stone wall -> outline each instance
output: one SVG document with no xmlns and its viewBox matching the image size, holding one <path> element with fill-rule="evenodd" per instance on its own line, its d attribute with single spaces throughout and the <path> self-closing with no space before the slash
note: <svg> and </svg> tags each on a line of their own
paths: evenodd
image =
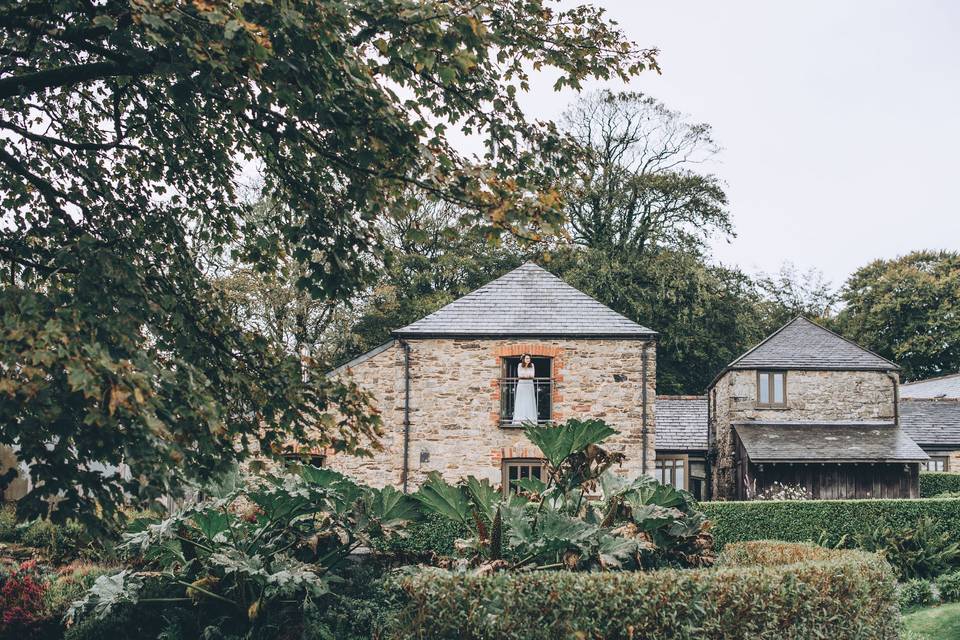
<svg viewBox="0 0 960 640">
<path fill-rule="evenodd" d="M 713 467 L 714 497 L 723 498 L 735 495 L 735 455 L 731 423 L 745 421 L 878 421 L 893 422 L 895 418 L 895 382 L 888 373 L 877 371 L 788 371 L 786 377 L 786 407 L 764 407 L 757 404 L 756 370 L 735 370 L 724 373 L 711 388 L 710 393 L 715 399 L 711 420 L 716 446 L 716 457 Z"/>
<path fill-rule="evenodd" d="M 949 472 L 960 472 L 960 450 L 953 450 L 955 451 L 943 452 L 938 455 L 943 455 L 945 452 L 948 456 L 949 454 L 948 469 Z"/>
<path fill-rule="evenodd" d="M 559 422 L 572 417 L 603 419 L 621 433 L 609 440 L 610 447 L 628 455 L 621 472 L 633 476 L 643 471 L 643 352 L 646 345 L 647 371 L 647 471 L 652 473 L 655 450 L 655 343 L 637 340 L 583 339 L 506 340 L 502 339 L 410 339 L 410 439 L 409 448 L 410 484 L 415 487 L 433 470 L 452 480 L 470 474 L 500 484 L 503 458 L 538 457 L 541 453 L 527 441 L 520 429 L 499 426 L 501 362 L 504 357 L 526 353 L 553 358 L 553 418 Z M 396 341 L 391 347 L 343 371 L 373 393 L 384 422 L 383 450 L 372 459 L 328 454 L 327 465 L 376 486 L 402 484 L 403 458 L 404 359 L 402 343 Z"/>
</svg>

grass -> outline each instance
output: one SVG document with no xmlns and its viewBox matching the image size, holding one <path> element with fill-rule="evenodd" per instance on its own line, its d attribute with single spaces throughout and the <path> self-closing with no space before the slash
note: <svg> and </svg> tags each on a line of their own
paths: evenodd
<svg viewBox="0 0 960 640">
<path fill-rule="evenodd" d="M 906 637 L 917 640 L 936 640 L 952 638 L 960 638 L 960 603 L 955 603 L 940 606 L 924 608 L 905 615 L 903 617 L 905 627 L 909 633 Z"/>
</svg>

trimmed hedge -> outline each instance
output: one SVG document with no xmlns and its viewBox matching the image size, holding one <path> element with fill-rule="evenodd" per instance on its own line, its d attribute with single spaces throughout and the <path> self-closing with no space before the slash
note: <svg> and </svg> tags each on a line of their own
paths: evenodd
<svg viewBox="0 0 960 640">
<path fill-rule="evenodd" d="M 922 472 L 919 476 L 919 491 L 922 498 L 934 497 L 940 494 L 950 492 L 960 492 L 960 473 L 942 472 Z"/>
<path fill-rule="evenodd" d="M 403 636 L 426 640 L 455 638 L 531 640 L 540 638 L 675 639 L 734 639 L 779 638 L 790 640 L 817 638 L 872 640 L 897 638 L 900 624 L 895 582 L 890 567 L 876 556 L 856 551 L 823 549 L 811 545 L 756 542 L 728 546 L 716 568 L 697 570 L 672 569 L 649 572 L 570 573 L 542 571 L 481 576 L 428 571 L 403 579 L 401 586 L 409 599 L 398 617 Z"/>
<path fill-rule="evenodd" d="M 770 539 L 792 542 L 824 542 L 836 545 L 845 535 L 849 537 L 881 527 L 901 528 L 914 526 L 924 516 L 930 516 L 942 530 L 960 532 L 960 499 L 878 499 L 874 500 L 841 500 L 714 502 L 700 503 L 700 508 L 714 524 L 711 530 L 718 550 L 733 542 Z"/>
</svg>

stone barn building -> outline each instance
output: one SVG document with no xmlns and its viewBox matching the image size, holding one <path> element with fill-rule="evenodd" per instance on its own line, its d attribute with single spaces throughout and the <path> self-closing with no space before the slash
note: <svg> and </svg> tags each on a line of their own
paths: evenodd
<svg viewBox="0 0 960 640">
<path fill-rule="evenodd" d="M 620 471 L 627 475 L 652 474 L 655 463 L 656 332 L 622 316 L 533 263 L 527 263 L 416 322 L 394 331 L 390 341 L 332 371 L 331 376 L 349 376 L 373 394 L 384 423 L 383 449 L 372 458 L 326 454 L 323 464 L 374 485 L 395 485 L 412 491 L 433 470 L 452 480 L 471 474 L 508 487 L 511 480 L 543 474 L 542 454 L 531 445 L 513 419 L 518 381 L 518 364 L 523 353 L 532 356 L 537 420 L 544 425 L 572 418 L 602 418 L 620 433 L 607 441 L 610 448 L 623 452 L 627 459 Z"/>
<path fill-rule="evenodd" d="M 799 316 L 726 367 L 708 387 L 709 437 L 715 456 L 712 476 L 715 498 L 748 499 L 771 487 L 774 482 L 803 485 L 815 499 L 917 497 L 919 467 L 929 461 L 928 455 L 910 438 L 899 422 L 899 366 L 804 318 Z"/>
</svg>

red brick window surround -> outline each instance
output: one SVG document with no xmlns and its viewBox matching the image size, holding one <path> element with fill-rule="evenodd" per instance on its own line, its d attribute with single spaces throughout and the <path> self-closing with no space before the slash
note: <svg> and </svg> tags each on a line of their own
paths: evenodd
<svg viewBox="0 0 960 640">
<path fill-rule="evenodd" d="M 500 427 L 512 427 L 513 395 L 516 383 L 516 366 L 522 354 L 529 354 L 533 360 L 536 370 L 535 386 L 537 391 L 538 409 L 538 423 L 550 423 L 561 419 L 563 408 L 559 406 L 563 399 L 559 391 L 560 384 L 563 380 L 562 372 L 564 364 L 563 349 L 549 345 L 524 343 L 496 347 L 492 353 L 500 375 L 491 381 L 493 392 L 490 397 L 495 403 L 491 412 L 492 422 Z"/>
</svg>

